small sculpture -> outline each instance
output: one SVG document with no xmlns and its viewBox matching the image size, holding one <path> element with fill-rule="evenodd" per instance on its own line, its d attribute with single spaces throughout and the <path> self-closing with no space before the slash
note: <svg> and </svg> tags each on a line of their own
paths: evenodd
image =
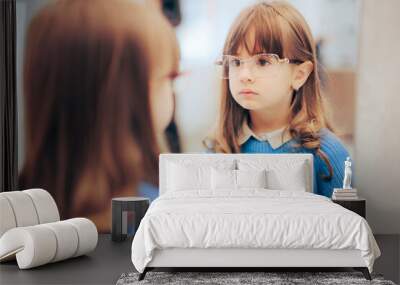
<svg viewBox="0 0 400 285">
<path fill-rule="evenodd" d="M 343 183 L 343 189 L 352 189 L 351 185 L 352 173 L 350 157 L 347 157 L 346 161 L 344 162 L 345 166 L 344 176 Z"/>
</svg>

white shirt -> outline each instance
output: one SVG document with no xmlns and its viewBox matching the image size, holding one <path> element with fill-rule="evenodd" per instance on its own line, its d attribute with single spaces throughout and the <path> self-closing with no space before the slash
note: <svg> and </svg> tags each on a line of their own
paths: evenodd
<svg viewBox="0 0 400 285">
<path fill-rule="evenodd" d="M 266 132 L 259 135 L 257 135 L 252 131 L 247 122 L 247 120 L 246 119 L 243 123 L 241 130 L 241 133 L 238 138 L 238 144 L 241 145 L 245 143 L 250 137 L 254 137 L 256 139 L 260 141 L 268 141 L 272 148 L 274 149 L 278 148 L 282 145 L 288 141 L 292 139 L 292 137 L 288 131 L 286 130 L 285 132 L 286 126 L 282 128 L 270 132 Z"/>
</svg>

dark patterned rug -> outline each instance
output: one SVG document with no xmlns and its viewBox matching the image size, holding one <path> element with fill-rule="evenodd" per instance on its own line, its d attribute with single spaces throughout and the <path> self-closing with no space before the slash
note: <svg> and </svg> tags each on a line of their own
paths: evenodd
<svg viewBox="0 0 400 285">
<path fill-rule="evenodd" d="M 394 281 L 384 280 L 383 275 L 372 274 L 372 281 L 366 280 L 361 272 L 159 272 L 151 271 L 146 274 L 145 280 L 138 281 L 139 273 L 132 273 L 122 274 L 116 285 L 151 284 L 155 284 L 159 285 L 168 284 L 176 285 L 191 284 L 211 284 L 215 285 L 220 284 L 226 285 L 239 284 L 280 284 L 284 285 L 299 284 L 326 284 L 330 285 L 363 284 L 395 285 Z"/>
</svg>

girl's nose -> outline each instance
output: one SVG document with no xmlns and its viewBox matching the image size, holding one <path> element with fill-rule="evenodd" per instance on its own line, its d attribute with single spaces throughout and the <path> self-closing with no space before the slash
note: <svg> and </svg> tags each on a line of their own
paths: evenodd
<svg viewBox="0 0 400 285">
<path fill-rule="evenodd" d="M 249 65 L 245 64 L 241 69 L 239 73 L 239 78 L 241 82 L 246 83 L 252 82 L 254 81 L 254 77 L 252 73 L 251 68 L 250 69 Z"/>
</svg>

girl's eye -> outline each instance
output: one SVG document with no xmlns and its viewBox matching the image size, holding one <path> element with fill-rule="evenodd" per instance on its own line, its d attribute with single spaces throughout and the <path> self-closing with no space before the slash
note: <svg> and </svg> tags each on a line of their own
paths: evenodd
<svg viewBox="0 0 400 285">
<path fill-rule="evenodd" d="M 266 66 L 272 63 L 266 58 L 260 57 L 259 59 L 258 57 L 257 64 L 261 66 Z"/>
<path fill-rule="evenodd" d="M 229 66 L 230 64 L 230 66 L 239 67 L 240 65 L 240 60 L 238 59 L 231 59 L 230 62 Z"/>
</svg>

